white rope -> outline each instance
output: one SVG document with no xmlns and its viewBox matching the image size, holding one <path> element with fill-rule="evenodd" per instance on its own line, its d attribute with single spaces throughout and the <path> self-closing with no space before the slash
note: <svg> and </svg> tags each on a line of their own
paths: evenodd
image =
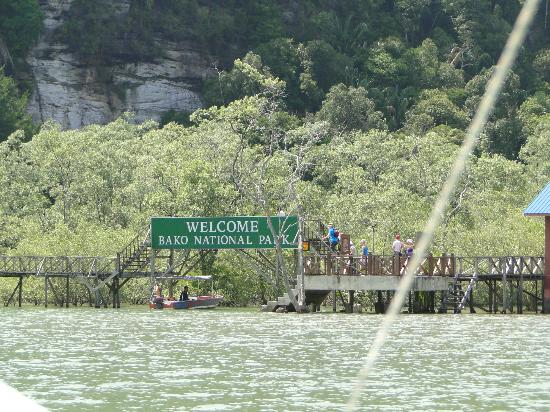
<svg viewBox="0 0 550 412">
<path fill-rule="evenodd" d="M 388 335 L 391 327 L 401 309 L 410 288 L 413 282 L 415 271 L 428 248 L 436 228 L 439 224 L 448 204 L 450 196 L 465 166 L 467 159 L 476 143 L 479 135 L 484 127 L 516 57 L 538 8 L 540 0 L 527 0 L 524 5 L 517 19 L 494 71 L 489 81 L 485 92 L 474 118 L 469 126 L 466 137 L 455 161 L 452 170 L 441 191 L 432 211 L 412 260 L 399 284 L 396 294 L 390 305 L 360 370 L 356 382 L 346 406 L 346 411 L 352 411 L 356 409 L 360 397 L 367 377 L 372 370 L 375 362 Z"/>
</svg>

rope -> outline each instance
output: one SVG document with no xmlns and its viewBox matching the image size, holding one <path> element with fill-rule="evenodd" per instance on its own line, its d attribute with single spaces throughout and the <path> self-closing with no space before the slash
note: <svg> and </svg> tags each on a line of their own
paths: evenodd
<svg viewBox="0 0 550 412">
<path fill-rule="evenodd" d="M 425 254 L 432 239 L 435 229 L 439 224 L 448 204 L 450 196 L 465 166 L 467 159 L 471 152 L 493 109 L 502 88 L 538 8 L 540 0 L 527 0 L 519 14 L 515 24 L 488 84 L 477 111 L 468 129 L 466 137 L 455 161 L 452 170 L 441 191 L 432 211 L 412 260 L 399 284 L 396 294 L 390 305 L 381 325 L 368 352 L 363 365 L 358 374 L 357 381 L 352 391 L 346 407 L 346 411 L 355 411 L 367 377 L 372 370 L 393 324 L 402 306 L 414 280 L 415 269 L 420 263 L 421 257 Z"/>
</svg>

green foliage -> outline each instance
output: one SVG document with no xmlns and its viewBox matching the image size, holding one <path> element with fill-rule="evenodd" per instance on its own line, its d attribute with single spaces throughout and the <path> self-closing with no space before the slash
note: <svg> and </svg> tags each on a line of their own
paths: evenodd
<svg viewBox="0 0 550 412">
<path fill-rule="evenodd" d="M 178 112 L 174 110 L 169 110 L 161 115 L 160 124 L 163 126 L 169 123 L 173 122 L 177 123 L 181 125 L 187 126 L 191 125 L 190 118 L 191 113 L 187 112 Z"/>
<path fill-rule="evenodd" d="M 284 82 L 273 77 L 267 68 L 263 66 L 261 59 L 258 55 L 250 52 L 242 59 L 237 59 L 234 64 L 233 70 L 226 72 L 220 74 L 218 79 L 214 79 L 210 80 L 209 86 L 206 90 L 204 96 L 205 101 L 208 102 L 208 106 L 217 105 L 223 105 L 234 100 L 247 96 L 252 96 L 261 93 L 280 94 L 284 87 Z"/>
<path fill-rule="evenodd" d="M 446 94 L 439 90 L 426 90 L 421 95 L 420 100 L 417 105 L 407 112 L 407 128 L 421 134 L 438 125 L 446 125 L 460 129 L 464 129 L 468 122 L 468 118 L 466 114 L 450 100 Z"/>
<path fill-rule="evenodd" d="M 34 126 L 29 115 L 26 112 L 27 98 L 26 94 L 20 95 L 16 84 L 12 78 L 5 76 L 2 68 L 0 68 L 0 141 L 6 139 L 10 134 L 16 130 L 24 130 L 29 137 L 34 130 Z"/>
<path fill-rule="evenodd" d="M 374 252 L 390 254 L 391 237 L 396 230 L 411 238 L 421 230 L 486 87 L 486 84 L 521 1 L 472 2 L 465 0 L 334 1 L 272 2 L 268 1 L 132 0 L 128 14 L 120 11 L 111 2 L 75 0 L 59 33 L 69 47 L 90 62 L 99 64 L 109 60 L 153 59 L 160 56 L 162 41 L 193 44 L 218 62 L 219 75 L 205 81 L 203 99 L 206 107 L 192 114 L 166 112 L 160 125 L 151 121 L 137 126 L 126 116 L 110 124 L 66 132 L 46 123 L 30 142 L 19 129 L 30 130 L 24 102 L 11 78 L 0 76 L 0 129 L 6 140 L 0 143 L 0 220 L 2 252 L 16 254 L 112 254 L 154 215 L 204 216 L 272 213 L 279 207 L 290 212 L 301 208 L 305 217 L 331 221 L 355 240 L 369 238 L 375 229 Z M 475 255 L 541 253 L 541 222 L 522 217 L 521 210 L 550 178 L 550 112 L 548 64 L 548 32 L 538 15 L 527 46 L 509 79 L 481 137 L 481 144 L 455 190 L 431 251 Z M 259 302 L 274 296 L 274 286 L 259 277 L 235 255 L 220 253 L 197 271 L 214 274 L 218 288 L 232 306 Z M 145 282 L 135 282 L 125 293 L 128 301 L 142 300 Z"/>
<path fill-rule="evenodd" d="M 38 37 L 42 28 L 42 14 L 37 0 L 0 0 L 0 49 L 3 41 L 12 58 L 24 58 L 27 52 L 34 43 Z M 3 52 L 0 50 L 0 63 L 2 63 Z"/>
<path fill-rule="evenodd" d="M 536 56 L 533 62 L 533 67 L 542 80 L 547 81 L 545 82 L 550 82 L 550 49 L 544 49 L 539 51 Z"/>
<path fill-rule="evenodd" d="M 331 88 L 317 116 L 319 120 L 326 121 L 331 127 L 345 131 L 359 130 L 366 131 L 370 129 L 378 129 L 383 130 L 387 128 L 381 112 L 375 110 L 375 104 L 368 96 L 367 92 L 363 87 L 355 88 L 339 84 Z"/>
<path fill-rule="evenodd" d="M 60 40 L 69 46 L 69 48 L 77 53 L 84 59 L 93 62 L 101 61 L 108 54 L 121 27 L 113 17 L 114 13 L 114 7 L 112 2 L 107 0 L 100 0 L 92 2 L 84 0 L 75 0 L 71 6 L 68 17 L 63 26 L 59 29 L 58 36 Z"/>
</svg>

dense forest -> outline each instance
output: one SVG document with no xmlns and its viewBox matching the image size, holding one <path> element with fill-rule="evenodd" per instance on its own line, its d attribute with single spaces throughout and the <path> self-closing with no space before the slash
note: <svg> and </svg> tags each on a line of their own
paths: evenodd
<svg viewBox="0 0 550 412">
<path fill-rule="evenodd" d="M 40 34 L 41 14 L 36 0 L 0 0 L 0 57 L 4 65 L 0 78 L 0 173 L 3 189 L 0 195 L 0 252 L 5 254 L 72 255 L 112 255 L 154 215 L 202 216 L 274 213 L 278 208 L 335 224 L 355 240 L 374 237 L 375 253 L 389 253 L 393 232 L 412 237 L 421 230 L 461 142 L 522 2 L 518 0 L 391 0 L 225 1 L 221 4 L 206 0 L 131 0 L 130 13 L 114 18 L 112 1 L 73 1 L 66 24 L 59 28 L 58 37 L 92 66 L 122 55 L 129 59 L 154 59 L 162 53 L 158 38 L 196 43 L 211 59 L 219 73 L 203 83 L 203 108 L 194 113 L 166 113 L 161 123 L 133 124 L 131 113 L 112 123 L 65 131 L 51 123 L 33 125 L 25 112 L 26 98 L 32 87 L 24 82 L 25 56 Z M 466 255 L 542 255 L 542 222 L 522 217 L 522 210 L 550 178 L 550 29 L 547 3 L 543 4 L 504 90 L 455 193 L 433 244 L 433 252 Z M 259 301 L 263 282 L 235 256 L 221 254 L 202 270 L 213 274 L 230 304 L 245 304 Z M 130 39 L 131 48 L 119 49 L 121 39 Z M 4 296 L 12 285 L 2 288 Z"/>
</svg>

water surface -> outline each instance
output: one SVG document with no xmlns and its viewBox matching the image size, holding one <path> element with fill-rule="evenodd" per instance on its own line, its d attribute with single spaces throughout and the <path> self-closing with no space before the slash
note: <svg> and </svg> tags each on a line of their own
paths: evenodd
<svg viewBox="0 0 550 412">
<path fill-rule="evenodd" d="M 382 319 L 381 315 L 324 313 L 304 315 L 265 313 L 248 310 L 174 311 L 150 311 L 144 308 L 132 307 L 117 310 L 87 308 L 43 309 L 27 308 L 0 308 L 0 378 L 52 410 L 65 411 L 107 410 L 228 411 L 299 411 L 342 410 L 367 350 Z M 550 315 L 449 315 L 403 315 L 397 323 L 363 395 L 361 410 L 385 411 L 404 410 L 550 410 Z"/>
</svg>

